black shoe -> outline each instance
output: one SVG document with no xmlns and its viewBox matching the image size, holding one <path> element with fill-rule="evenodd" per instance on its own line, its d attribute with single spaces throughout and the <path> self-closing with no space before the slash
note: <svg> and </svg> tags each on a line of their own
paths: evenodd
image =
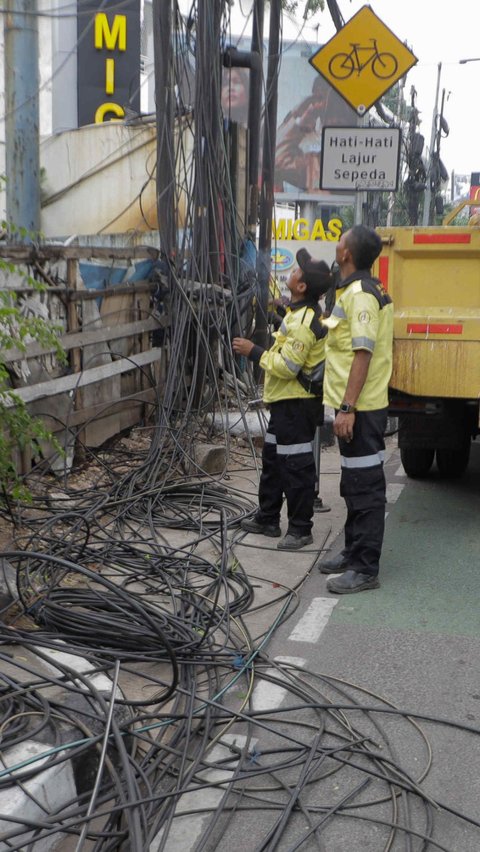
<svg viewBox="0 0 480 852">
<path fill-rule="evenodd" d="M 282 536 L 280 526 L 273 524 L 262 524 L 253 518 L 242 519 L 240 523 L 241 529 L 247 532 L 254 533 L 274 538 Z"/>
<path fill-rule="evenodd" d="M 329 592 L 340 594 L 347 594 L 360 592 L 366 590 L 379 588 L 380 584 L 377 576 L 358 573 L 352 570 L 347 570 L 342 576 L 335 578 L 331 578 L 327 583 L 327 588 Z"/>
<path fill-rule="evenodd" d="M 314 499 L 314 513 L 326 513 L 331 511 L 331 507 L 324 503 L 322 497 L 318 497 Z"/>
<path fill-rule="evenodd" d="M 331 558 L 323 561 L 322 561 L 319 566 L 320 573 L 325 574 L 341 573 L 347 571 L 349 566 L 349 562 L 342 553 L 341 553 Z"/>
<path fill-rule="evenodd" d="M 277 544 L 277 549 L 293 551 L 303 548 L 303 547 L 313 543 L 313 538 L 311 534 L 301 536 L 290 533 L 287 533 L 281 541 Z"/>
</svg>

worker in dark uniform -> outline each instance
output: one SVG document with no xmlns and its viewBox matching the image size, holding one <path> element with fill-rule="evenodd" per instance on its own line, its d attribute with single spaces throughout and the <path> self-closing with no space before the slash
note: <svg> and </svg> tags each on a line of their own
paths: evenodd
<svg viewBox="0 0 480 852">
<path fill-rule="evenodd" d="M 296 254 L 298 266 L 290 274 L 287 284 L 291 298 L 279 329 L 273 334 L 274 344 L 267 351 L 245 338 L 234 338 L 232 345 L 235 352 L 258 362 L 265 372 L 264 385 L 264 400 L 271 412 L 262 455 L 262 471 L 259 488 L 259 507 L 254 517 L 241 521 L 243 530 L 271 537 L 281 537 L 280 516 L 284 494 L 287 502 L 288 526 L 286 534 L 278 544 L 278 549 L 297 550 L 313 542 L 311 534 L 316 482 L 316 474 L 313 444 L 316 428 L 323 420 L 322 387 L 325 356 L 325 337 L 328 331 L 322 326 L 319 299 L 331 286 L 332 280 L 328 265 L 323 261 L 315 261 L 304 248 Z"/>
<path fill-rule="evenodd" d="M 346 502 L 345 545 L 341 555 L 320 564 L 320 572 L 341 574 L 327 582 L 328 590 L 340 595 L 378 588 L 379 561 L 383 543 L 386 495 L 386 485 L 383 467 L 388 404 L 388 385 L 392 368 L 393 322 L 393 305 L 391 299 L 378 280 L 371 277 L 371 266 L 382 250 L 381 240 L 376 231 L 358 224 L 341 236 L 336 251 L 336 259 L 341 274 L 337 285 L 335 306 L 324 323 L 328 328 L 324 390 L 324 402 L 335 409 L 334 431 L 338 438 L 341 460 L 340 492 Z"/>
</svg>

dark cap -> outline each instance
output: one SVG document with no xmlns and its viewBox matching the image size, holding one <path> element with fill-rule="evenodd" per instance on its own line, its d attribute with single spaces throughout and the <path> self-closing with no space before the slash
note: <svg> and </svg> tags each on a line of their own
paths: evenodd
<svg viewBox="0 0 480 852">
<path fill-rule="evenodd" d="M 296 257 L 297 263 L 303 273 L 303 279 L 307 285 L 312 285 L 317 289 L 320 294 L 326 292 L 332 285 L 332 278 L 329 266 L 324 260 L 314 260 L 306 249 L 302 248 L 297 252 Z"/>
</svg>

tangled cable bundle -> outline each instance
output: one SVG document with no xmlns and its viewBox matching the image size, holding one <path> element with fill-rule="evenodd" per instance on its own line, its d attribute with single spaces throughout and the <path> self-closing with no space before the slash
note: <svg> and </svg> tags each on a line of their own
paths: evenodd
<svg viewBox="0 0 480 852">
<path fill-rule="evenodd" d="M 2 555 L 16 573 L 21 608 L 5 607 L 0 625 L 0 795 L 22 803 L 20 812 L 0 807 L 0 848 L 5 850 L 70 849 L 81 852 L 187 852 L 189 834 L 194 852 L 280 852 L 340 850 L 472 852 L 480 848 L 480 820 L 429 794 L 436 741 L 454 736 L 459 756 L 478 749 L 479 730 L 452 720 L 419 715 L 349 682 L 268 657 L 269 643 L 298 605 L 299 593 L 319 553 L 293 588 L 262 576 L 249 579 L 239 559 L 240 521 L 254 509 L 250 497 L 207 476 L 196 460 L 194 441 L 210 441 L 219 427 L 229 466 L 240 471 L 258 464 L 251 436 L 243 450 L 230 438 L 228 413 L 244 411 L 246 395 L 259 396 L 251 375 L 231 352 L 231 337 L 249 334 L 256 283 L 254 270 L 240 256 L 245 231 L 236 209 L 225 117 L 211 93 L 221 85 L 220 53 L 229 41 L 229 2 L 218 2 L 219 21 L 199 21 L 197 2 L 185 18 L 172 0 L 176 24 L 173 74 L 177 112 L 185 132 L 176 134 L 167 157 L 178 166 L 170 188 L 184 213 L 168 272 L 159 277 L 157 301 L 171 321 L 165 330 L 166 379 L 152 416 L 150 444 L 144 448 L 124 443 L 95 450 L 83 447 L 91 468 L 88 483 L 46 483 L 40 466 L 32 479 L 33 503 L 24 509 L 16 549 Z M 261 635 L 252 636 L 250 626 L 262 610 Z M 187 137 L 197 135 L 195 167 Z M 157 378 L 145 370 L 145 383 L 157 388 Z M 257 585 L 267 592 L 262 603 L 254 600 Z M 211 234 L 200 213 L 209 210 Z M 196 51 L 195 40 L 201 31 L 203 51 Z M 198 91 L 193 88 L 193 61 Z"/>
<path fill-rule="evenodd" d="M 242 519 L 252 512 L 255 506 L 251 500 L 241 495 L 235 494 L 223 487 L 202 482 L 184 485 L 180 483 L 164 487 L 152 498 L 132 502 L 126 513 L 128 517 L 144 521 L 148 517 L 154 527 L 170 527 L 178 529 L 217 529 L 223 511 L 228 526 L 238 525 Z"/>
<path fill-rule="evenodd" d="M 12 673 L 2 676 L 2 750 L 32 739 L 43 742 L 42 751 L 30 758 L 13 780 L 6 770 L 0 771 L 0 789 L 32 778 L 69 760 L 88 769 L 77 781 L 77 795 L 60 803 L 58 809 L 20 826 L 12 824 L 1 836 L 8 849 L 23 849 L 27 827 L 37 840 L 84 833 L 90 849 L 147 849 L 153 844 L 178 844 L 185 821 L 201 814 L 203 827 L 194 848 L 270 850 L 309 848 L 325 849 L 337 841 L 353 849 L 361 836 L 365 848 L 383 850 L 406 848 L 456 850 L 455 825 L 459 827 L 465 848 L 474 848 L 480 822 L 429 796 L 426 787 L 433 757 L 427 731 L 432 722 L 456 730 L 467 738 L 478 737 L 479 731 L 452 721 L 418 716 L 348 682 L 267 659 L 257 650 L 241 661 L 182 664 L 177 690 L 166 714 L 147 697 L 143 703 L 119 699 L 128 712 L 110 715 L 118 672 L 130 675 L 137 666 L 104 660 L 100 665 L 93 650 L 89 673 L 77 673 L 56 640 L 40 634 L 6 636 L 2 630 L 2 640 L 27 650 L 30 660 L 0 653 Z M 264 708 L 252 692 L 253 685 L 283 690 L 286 697 L 280 709 Z M 98 692 L 93 679 L 98 673 L 110 675 L 110 691 Z M 162 680 L 150 665 L 142 675 L 156 689 Z M 49 659 L 55 673 L 40 675 L 44 661 Z M 254 814 L 266 828 L 257 833 L 251 826 Z M 241 701 L 232 686 L 241 684 L 248 694 Z M 400 760 L 396 740 L 406 746 L 407 756 Z M 92 810 L 92 792 L 101 773 Z M 108 749 L 101 751 L 108 733 Z M 83 698 L 80 711 L 74 701 Z"/>
</svg>

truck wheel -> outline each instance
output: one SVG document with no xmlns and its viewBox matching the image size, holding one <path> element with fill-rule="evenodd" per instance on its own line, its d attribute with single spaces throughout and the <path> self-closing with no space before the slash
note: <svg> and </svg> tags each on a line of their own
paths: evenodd
<svg viewBox="0 0 480 852">
<path fill-rule="evenodd" d="M 436 449 L 436 459 L 438 470 L 442 477 L 451 479 L 460 477 L 465 471 L 468 465 L 470 452 L 471 441 L 459 448 Z"/>
<path fill-rule="evenodd" d="M 429 448 L 409 448 L 400 448 L 401 461 L 407 475 L 411 478 L 422 478 L 427 475 L 433 463 L 435 451 Z"/>
</svg>

